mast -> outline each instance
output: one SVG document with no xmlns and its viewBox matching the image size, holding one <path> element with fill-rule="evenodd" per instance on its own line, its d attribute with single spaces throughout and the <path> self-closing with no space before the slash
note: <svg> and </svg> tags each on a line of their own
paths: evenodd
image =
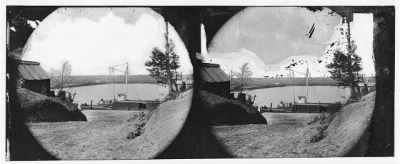
<svg viewBox="0 0 400 164">
<path fill-rule="evenodd" d="M 294 80 L 295 82 L 294 70 L 293 69 L 289 69 L 289 74 L 291 77 L 292 81 L 292 85 L 295 84 Z M 292 87 L 293 101 L 294 104 L 296 102 L 295 95 L 295 90 L 293 86 Z"/>
<path fill-rule="evenodd" d="M 114 101 L 115 99 L 115 84 L 114 79 L 115 81 L 114 75 L 114 71 L 116 71 L 121 72 L 125 74 L 125 88 L 124 99 L 127 100 L 128 88 L 128 80 L 129 70 L 129 66 L 128 61 L 127 63 L 116 65 L 111 66 L 109 67 L 111 76 L 112 76 L 113 80 L 113 87 Z M 121 69 L 117 69 L 119 68 L 121 67 L 123 68 Z M 125 70 L 123 67 L 123 66 L 125 66 Z"/>
<path fill-rule="evenodd" d="M 127 99 L 128 89 L 128 77 L 129 71 L 128 66 L 128 62 L 127 61 L 126 66 L 125 77 L 126 75 L 125 80 L 125 99 Z"/>
<path fill-rule="evenodd" d="M 116 100 L 115 95 L 115 79 L 113 73 L 113 69 L 110 65 L 109 70 L 111 78 L 112 76 L 112 80 L 113 94 L 113 101 L 115 101 Z"/>
</svg>

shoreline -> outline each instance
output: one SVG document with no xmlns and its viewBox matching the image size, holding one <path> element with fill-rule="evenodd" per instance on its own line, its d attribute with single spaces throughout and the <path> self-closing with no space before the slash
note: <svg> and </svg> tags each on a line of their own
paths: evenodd
<svg viewBox="0 0 400 164">
<path fill-rule="evenodd" d="M 91 83 L 75 84 L 70 85 L 63 87 L 66 88 L 73 88 L 77 87 L 90 86 L 100 85 L 109 84 L 126 84 L 123 82 L 114 82 L 116 83 L 108 82 L 101 82 L 97 83 Z M 153 82 L 128 82 L 128 84 L 157 84 L 159 83 Z M 52 90 L 57 89 L 61 89 L 58 87 L 51 87 L 50 89 Z"/>
<path fill-rule="evenodd" d="M 307 82 L 306 78 L 250 78 L 250 81 L 244 89 L 249 90 L 259 89 L 266 88 L 282 87 L 289 86 L 305 86 Z M 309 78 L 308 82 L 308 86 L 338 86 L 338 81 L 325 77 L 311 77 L 313 78 Z M 239 91 L 240 81 L 237 80 L 239 79 L 232 79 L 230 89 L 231 87 L 231 91 Z"/>
<path fill-rule="evenodd" d="M 245 91 L 249 91 L 258 89 L 273 88 L 283 87 L 294 86 L 305 86 L 307 85 L 293 84 L 281 84 L 277 85 L 273 85 L 259 86 L 249 87 L 242 89 Z M 335 86 L 340 87 L 340 85 L 324 84 L 310 84 L 307 86 Z M 230 92 L 238 92 L 240 91 L 236 86 L 236 88 L 232 88 L 231 87 Z M 344 87 L 348 87 L 346 86 L 341 86 Z"/>
</svg>

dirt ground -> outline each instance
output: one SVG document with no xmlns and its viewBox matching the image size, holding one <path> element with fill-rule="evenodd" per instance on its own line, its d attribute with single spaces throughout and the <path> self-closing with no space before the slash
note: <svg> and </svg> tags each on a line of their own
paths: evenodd
<svg viewBox="0 0 400 164">
<path fill-rule="evenodd" d="M 138 112 L 124 111 L 84 111 L 88 118 L 88 122 L 29 123 L 31 131 L 48 151 L 60 159 L 68 160 L 87 159 L 146 159 L 154 157 L 168 146 L 179 132 L 187 116 L 191 102 L 191 92 L 186 92 L 177 99 L 162 104 L 147 122 L 144 128 L 144 133 L 135 139 L 127 139 L 128 135 L 139 121 L 139 119 L 130 119 Z M 316 142 L 311 142 L 311 138 L 316 135 L 321 124 L 314 119 L 320 115 L 312 114 L 290 113 L 266 113 L 262 114 L 270 121 L 268 125 L 258 124 L 219 126 L 214 126 L 213 131 L 217 138 L 234 157 L 244 158 L 317 157 L 331 157 L 344 156 L 360 139 L 370 123 L 375 101 L 375 93 L 371 93 L 358 102 L 345 106 L 333 119 L 326 130 L 327 136 Z"/>
<path fill-rule="evenodd" d="M 361 138 L 368 126 L 370 122 L 375 102 L 375 93 L 373 92 L 364 97 L 360 102 L 355 103 L 345 106 L 333 119 L 326 130 L 326 136 L 317 142 L 311 142 L 311 138 L 318 133 L 318 127 L 322 126 L 318 121 L 314 121 L 315 117 L 319 117 L 319 115 L 313 114 L 291 113 L 262 113 L 267 118 L 269 125 L 258 125 L 254 124 L 246 125 L 224 126 L 214 126 L 213 130 L 218 139 L 233 156 L 241 158 L 271 158 L 310 157 L 338 157 L 343 156 L 349 152 L 352 147 L 354 147 Z M 314 123 L 308 124 L 310 122 Z"/>
<path fill-rule="evenodd" d="M 88 122 L 68 122 L 46 123 L 32 123 L 28 124 L 35 137 L 36 137 L 45 149 L 58 158 L 63 159 L 109 159 L 118 158 L 112 152 L 112 151 L 122 147 L 129 141 L 126 137 L 130 131 L 134 130 L 130 128 L 135 126 L 135 121 L 127 122 L 128 118 L 139 113 L 132 111 L 103 111 L 97 110 L 95 111 L 84 111 L 84 114 L 88 116 Z M 113 120 L 112 118 L 118 118 Z"/>
<path fill-rule="evenodd" d="M 168 146 L 179 132 L 187 116 L 191 102 L 191 90 L 181 94 L 177 99 L 168 101 L 160 105 L 152 115 L 145 125 L 143 134 L 133 139 L 127 139 L 129 133 L 135 130 L 135 125 L 141 122 L 140 119 L 131 119 L 138 118 L 139 111 L 118 111 L 84 110 L 83 113 L 87 116 L 88 122 L 67 122 L 45 123 L 29 123 L 30 130 L 46 150 L 58 158 L 65 160 L 92 159 L 145 159 L 154 157 Z"/>
<path fill-rule="evenodd" d="M 314 118 L 319 116 L 319 114 L 307 113 L 263 113 L 263 115 L 268 121 L 268 125 L 258 125 L 254 124 L 231 126 L 214 126 L 213 130 L 218 138 L 226 147 L 233 156 L 241 158 L 262 158 L 269 157 L 273 158 L 280 157 L 298 157 L 295 155 L 306 154 L 306 149 L 304 149 L 304 145 L 308 143 L 311 138 L 311 135 L 306 134 L 311 131 L 306 127 L 308 122 L 311 122 Z M 289 153 L 291 152 L 296 152 L 293 154 Z"/>
</svg>

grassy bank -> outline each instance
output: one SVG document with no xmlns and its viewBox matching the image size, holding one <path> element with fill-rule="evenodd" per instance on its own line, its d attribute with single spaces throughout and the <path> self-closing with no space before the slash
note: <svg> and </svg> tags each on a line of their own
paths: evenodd
<svg viewBox="0 0 400 164">
<path fill-rule="evenodd" d="M 304 78 L 255 78 L 251 78 L 249 84 L 244 88 L 249 89 L 272 88 L 273 87 L 294 86 L 302 86 L 306 85 L 306 79 Z M 338 85 L 338 82 L 332 79 L 328 78 L 318 77 L 314 77 L 316 78 L 309 78 L 308 85 L 311 86 L 334 86 Z M 231 84 L 231 90 L 234 91 L 238 91 L 239 89 L 240 83 L 239 79 L 232 79 Z"/>
<path fill-rule="evenodd" d="M 89 75 L 85 76 L 69 76 L 66 85 L 66 87 L 76 87 L 83 86 L 96 85 L 105 84 L 116 83 L 125 84 L 125 75 L 117 75 L 113 76 L 107 75 Z M 128 83 L 131 84 L 154 84 L 158 83 L 156 79 L 148 75 L 129 75 L 128 78 Z M 55 80 L 51 78 L 51 88 L 56 88 L 55 84 L 56 84 Z M 182 79 L 192 79 L 192 75 L 183 75 Z"/>
<path fill-rule="evenodd" d="M 243 103 L 237 100 L 228 99 L 211 93 L 206 91 L 200 91 L 200 95 L 202 103 L 204 110 L 210 115 L 207 117 L 211 118 L 211 124 L 216 125 L 226 125 L 247 124 L 267 124 L 267 120 L 258 112 L 256 108 L 251 105 Z"/>
<path fill-rule="evenodd" d="M 24 88 L 19 88 L 17 91 L 21 109 L 22 109 L 24 115 L 25 121 L 30 122 L 48 122 L 71 121 L 85 121 L 87 120 L 85 116 L 75 105 L 70 102 L 61 100 L 61 99 L 54 97 L 49 97 L 29 90 Z"/>
<path fill-rule="evenodd" d="M 213 130 L 216 136 L 233 156 L 243 158 L 272 158 L 305 157 L 338 157 L 347 155 L 354 146 L 360 141 L 367 129 L 370 123 L 375 102 L 375 93 L 372 92 L 361 99 L 360 101 L 344 106 L 342 110 L 334 115 L 320 118 L 327 118 L 320 121 L 314 119 L 315 115 L 305 114 L 295 114 L 291 113 L 287 114 L 274 114 L 267 113 L 263 115 L 272 123 L 268 125 L 259 125 L 253 124 L 247 125 L 225 126 L 214 126 Z"/>
<path fill-rule="evenodd" d="M 94 111 L 88 110 L 83 111 L 88 118 L 88 122 L 72 122 L 50 123 L 32 123 L 28 124 L 32 132 L 45 149 L 58 158 L 64 160 L 93 160 L 132 159 L 143 159 L 152 158 L 162 151 L 169 145 L 179 132 L 185 122 L 191 103 L 192 91 L 190 90 L 178 95 L 175 100 L 170 100 L 162 104 L 156 109 L 142 117 L 141 112 L 135 111 L 124 111 L 98 110 Z M 137 125 L 145 123 L 142 134 L 134 138 L 127 137 L 136 130 Z"/>
<path fill-rule="evenodd" d="M 90 75 L 86 76 L 72 76 L 68 77 L 68 81 L 66 85 L 66 87 L 73 87 L 84 86 L 95 85 L 113 83 L 125 83 L 125 76 L 123 75 L 117 75 L 113 77 L 109 75 Z M 128 76 L 128 83 L 132 84 L 133 83 L 148 83 L 153 84 L 157 83 L 156 79 L 152 78 L 151 76 L 145 75 L 132 75 Z M 53 78 L 52 80 L 51 78 L 51 88 L 55 88 L 54 84 L 56 84 L 56 83 Z"/>
</svg>

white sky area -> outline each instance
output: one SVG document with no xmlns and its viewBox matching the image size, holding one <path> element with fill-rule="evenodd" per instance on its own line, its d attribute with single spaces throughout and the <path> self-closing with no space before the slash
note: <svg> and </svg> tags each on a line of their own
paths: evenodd
<svg viewBox="0 0 400 164">
<path fill-rule="evenodd" d="M 290 73 L 284 68 L 293 60 L 291 59 L 308 61 L 311 77 L 329 76 L 325 65 L 331 61 L 331 55 L 325 52 L 330 49 L 342 48 L 345 44 L 338 46 L 329 47 L 332 43 L 340 38 L 341 17 L 336 14 L 331 15 L 332 10 L 326 9 L 320 11 L 312 12 L 304 8 L 292 7 L 250 7 L 240 12 L 229 20 L 216 35 L 211 42 L 208 54 L 205 58 L 210 62 L 219 63 L 226 73 L 239 71 L 239 66 L 248 61 L 254 77 L 274 76 L 278 74 L 288 75 Z M 374 69 L 372 45 L 373 37 L 373 19 L 372 14 L 354 14 L 353 22 L 351 24 L 351 31 L 352 39 L 355 40 L 357 47 L 356 53 L 362 58 L 362 64 L 363 70 L 360 72 L 369 76 L 375 73 Z M 304 63 L 293 68 L 295 72 L 295 77 L 304 77 L 308 65 Z M 306 35 L 315 22 L 315 30 L 311 38 Z M 322 59 L 323 63 L 315 62 Z"/>
<path fill-rule="evenodd" d="M 48 16 L 35 30 L 25 46 L 23 53 L 23 60 L 38 61 L 47 72 L 52 68 L 59 69 L 62 61 L 69 61 L 72 66 L 72 75 L 109 75 L 108 67 L 114 65 L 120 64 L 128 62 L 130 66 L 130 74 L 148 74 L 144 63 L 150 59 L 152 49 L 157 46 L 164 51 L 165 40 L 164 36 L 165 30 L 165 23 L 162 17 L 150 9 L 146 8 L 60 8 Z M 192 74 L 192 66 L 186 48 L 173 27 L 169 25 L 169 35 L 175 43 L 175 52 L 179 55 L 181 68 L 177 70 L 185 74 Z"/>
<path fill-rule="evenodd" d="M 355 41 L 357 46 L 356 52 L 362 59 L 361 67 L 364 69 L 360 72 L 368 76 L 373 75 L 375 75 L 375 71 L 373 48 L 373 15 L 372 13 L 370 14 L 355 14 L 353 15 L 352 32 L 352 36 Z"/>
</svg>

